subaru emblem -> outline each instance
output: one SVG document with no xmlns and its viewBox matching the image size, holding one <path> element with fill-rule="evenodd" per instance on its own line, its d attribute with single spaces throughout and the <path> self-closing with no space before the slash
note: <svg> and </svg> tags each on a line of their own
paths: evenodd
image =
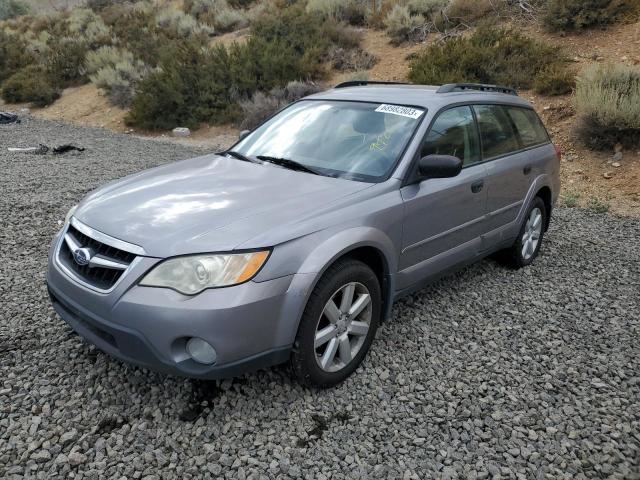
<svg viewBox="0 0 640 480">
<path fill-rule="evenodd" d="M 89 264 L 91 259 L 91 251 L 87 248 L 77 248 L 73 253 L 73 257 L 75 261 L 78 265 L 84 266 Z"/>
</svg>

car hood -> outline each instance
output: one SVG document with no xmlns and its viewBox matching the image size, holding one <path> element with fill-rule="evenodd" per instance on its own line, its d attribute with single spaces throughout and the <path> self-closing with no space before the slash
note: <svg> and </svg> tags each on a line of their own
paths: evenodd
<svg viewBox="0 0 640 480">
<path fill-rule="evenodd" d="M 111 183 L 93 192 L 82 201 L 74 215 L 79 220 L 92 228 L 108 235 L 142 247 L 149 256 L 165 257 L 183 254 L 232 250 L 242 243 L 245 248 L 250 239 L 273 229 L 279 229 L 325 210 L 346 197 L 371 186 L 370 184 L 287 170 L 270 164 L 260 165 L 218 155 L 208 155 L 148 170 Z M 292 237 L 306 234 L 298 229 Z M 256 249 L 273 245 L 255 245 Z M 278 236 L 283 239 L 281 230 Z"/>
</svg>

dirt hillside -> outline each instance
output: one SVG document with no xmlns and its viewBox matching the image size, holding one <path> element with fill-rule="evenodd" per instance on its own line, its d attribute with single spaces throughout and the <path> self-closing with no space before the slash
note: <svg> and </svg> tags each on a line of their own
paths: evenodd
<svg viewBox="0 0 640 480">
<path fill-rule="evenodd" d="M 592 152 L 573 141 L 572 127 L 575 114 L 571 96 L 545 97 L 524 91 L 519 93 L 531 101 L 544 120 L 556 143 L 561 146 L 563 153 L 563 198 L 567 203 L 602 209 L 609 209 L 615 213 L 640 216 L 640 151 L 606 152 Z M 564 50 L 574 63 L 577 71 L 592 63 L 614 61 L 638 65 L 640 61 L 640 22 L 612 26 L 605 29 L 594 29 L 578 34 L 550 34 L 534 26 L 525 30 L 528 34 L 556 45 Z M 124 123 L 125 111 L 108 104 L 101 91 L 89 84 L 65 90 L 59 100 L 47 108 L 31 109 L 31 114 L 38 117 L 106 128 L 118 131 L 170 140 L 169 135 L 130 130 Z M 369 80 L 405 81 L 409 68 L 408 57 L 424 48 L 425 43 L 393 45 L 384 31 L 363 29 L 363 48 L 377 57 L 378 61 L 367 73 Z M 215 148 L 232 143 L 238 133 L 234 126 L 215 127 L 204 125 L 188 139 L 173 139 L 177 141 Z M 214 40 L 227 44 L 236 41 L 242 42 L 247 37 L 247 29 L 219 36 Z M 349 78 L 349 74 L 336 73 L 328 80 L 328 86 Z M 19 111 L 25 105 L 4 105 L 2 109 Z M 429 37 L 426 43 L 435 41 Z"/>
</svg>

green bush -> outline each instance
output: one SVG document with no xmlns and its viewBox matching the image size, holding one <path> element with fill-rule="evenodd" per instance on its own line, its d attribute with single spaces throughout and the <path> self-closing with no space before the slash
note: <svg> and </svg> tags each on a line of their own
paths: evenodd
<svg viewBox="0 0 640 480">
<path fill-rule="evenodd" d="M 399 43 L 413 39 L 418 41 L 421 37 L 420 32 L 420 27 L 426 23 L 424 16 L 420 14 L 411 14 L 409 7 L 398 4 L 390 11 L 385 20 L 385 25 L 387 33 L 394 43 Z"/>
<path fill-rule="evenodd" d="M 546 68 L 554 64 L 560 65 L 564 60 L 557 48 L 535 40 L 512 30 L 484 27 L 477 30 L 469 37 L 453 37 L 441 44 L 432 44 L 410 62 L 409 78 L 413 83 L 433 85 L 460 82 L 470 82 L 502 84 L 520 88 L 531 88 L 536 77 Z"/>
<path fill-rule="evenodd" d="M 640 148 L 640 68 L 617 64 L 613 65 L 594 65 L 588 68 L 578 77 L 575 98 L 578 117 L 577 126 L 578 137 L 586 146 L 596 149 L 611 149 L 618 143 L 627 148 Z"/>
<path fill-rule="evenodd" d="M 68 36 L 73 38 L 79 43 L 83 43 L 92 48 L 109 43 L 111 39 L 111 30 L 104 22 L 102 18 L 90 9 L 84 8 L 76 8 L 71 11 L 64 25 L 66 29 L 63 36 Z"/>
<path fill-rule="evenodd" d="M 29 6 L 22 1 L 18 0 L 2 0 L 0 3 L 0 21 L 12 18 L 23 15 L 29 14 Z"/>
<path fill-rule="evenodd" d="M 9 103 L 25 103 L 29 102 L 38 107 L 44 107 L 54 102 L 59 96 L 59 91 L 50 81 L 48 73 L 41 67 L 35 65 L 31 65 L 21 70 L 13 75 L 2 84 L 2 98 Z"/>
<path fill-rule="evenodd" d="M 407 5 L 409 12 L 413 15 L 422 15 L 426 18 L 430 18 L 437 14 L 441 13 L 447 6 L 451 2 L 448 0 L 408 0 Z"/>
<path fill-rule="evenodd" d="M 45 66 L 51 82 L 58 88 L 65 88 L 86 82 L 85 57 L 88 51 L 87 46 L 84 42 L 68 38 L 64 38 L 49 42 L 49 50 L 46 56 Z"/>
<path fill-rule="evenodd" d="M 323 90 L 319 85 L 313 83 L 297 81 L 293 81 L 288 83 L 284 88 L 278 88 L 272 89 L 269 93 L 257 92 L 252 98 L 240 102 L 240 107 L 242 111 L 242 118 L 238 125 L 242 129 L 252 129 L 256 127 L 274 113 L 289 104 L 303 97 Z"/>
<path fill-rule="evenodd" d="M 578 30 L 592 26 L 609 24 L 614 22 L 620 18 L 624 14 L 634 11 L 638 11 L 640 4 L 639 0 L 548 0 L 546 12 L 543 18 L 543 21 L 547 28 L 553 31 L 564 30 Z"/>
<path fill-rule="evenodd" d="M 35 57 L 30 51 L 26 42 L 21 37 L 7 34 L 4 30 L 0 30 L 0 83 L 23 68 L 35 62 Z"/>
<path fill-rule="evenodd" d="M 276 12 L 268 13 L 255 20 L 252 30 L 252 34 L 244 44 L 233 44 L 227 48 L 220 44 L 205 49 L 196 39 L 175 43 L 168 42 L 157 69 L 140 82 L 127 121 L 131 125 L 149 129 L 167 129 L 179 126 L 195 127 L 202 122 L 219 123 L 238 119 L 241 111 L 238 102 L 251 98 L 258 92 L 269 92 L 297 79 L 319 79 L 327 75 L 325 61 L 338 52 L 342 63 L 346 66 L 346 59 L 360 67 L 360 63 L 372 60 L 357 50 L 362 35 L 319 14 L 307 14 L 304 3 L 296 3 Z"/>
<path fill-rule="evenodd" d="M 103 47 L 96 51 L 89 52 L 86 57 L 86 69 L 92 82 L 107 93 L 107 97 L 112 104 L 121 107 L 129 106 L 134 96 L 138 84 L 148 72 L 148 68 L 140 60 L 136 60 L 131 52 L 113 47 Z"/>
<path fill-rule="evenodd" d="M 130 111 L 126 119 L 127 124 L 147 129 L 171 129 L 177 126 L 197 127 L 200 122 L 207 121 L 214 123 L 220 123 L 228 120 L 233 99 L 230 56 L 224 46 L 218 45 L 209 51 L 202 50 L 199 45 L 187 42 L 174 46 L 166 52 L 160 64 L 161 68 L 147 76 L 140 84 L 138 92 L 132 102 Z"/>
<path fill-rule="evenodd" d="M 307 12 L 314 14 L 320 14 L 331 18 L 335 20 L 342 21 L 352 25 L 364 25 L 368 12 L 369 6 L 371 2 L 367 0 L 309 0 L 307 3 Z"/>
<path fill-rule="evenodd" d="M 549 96 L 562 95 L 570 93 L 575 86 L 575 74 L 561 63 L 554 63 L 542 70 L 535 78 L 533 86 L 536 93 Z"/>
</svg>

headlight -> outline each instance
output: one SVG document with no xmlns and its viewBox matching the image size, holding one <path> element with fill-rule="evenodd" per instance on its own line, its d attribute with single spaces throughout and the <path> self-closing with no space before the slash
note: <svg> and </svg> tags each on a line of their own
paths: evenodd
<svg viewBox="0 0 640 480">
<path fill-rule="evenodd" d="M 179 257 L 166 260 L 158 265 L 142 279 L 139 285 L 171 288 L 188 295 L 194 295 L 208 288 L 223 287 L 235 285 L 248 281 L 255 276 L 267 259 L 270 251 L 259 251 L 234 254 L 209 254 Z"/>
<path fill-rule="evenodd" d="M 65 217 L 65 224 L 67 224 L 70 220 L 73 215 L 77 209 L 78 205 L 75 205 L 68 211 Z"/>
</svg>

